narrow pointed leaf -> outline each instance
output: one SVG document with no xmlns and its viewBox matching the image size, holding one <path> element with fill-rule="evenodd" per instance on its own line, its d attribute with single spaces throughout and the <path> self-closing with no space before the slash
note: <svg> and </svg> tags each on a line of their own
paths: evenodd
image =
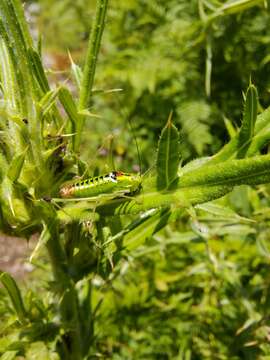
<svg viewBox="0 0 270 360">
<path fill-rule="evenodd" d="M 264 0 L 238 0 L 231 2 L 232 1 L 227 1 L 220 7 L 219 7 L 214 15 L 215 16 L 229 15 L 230 14 L 238 13 L 250 8 L 263 3 Z"/>
<path fill-rule="evenodd" d="M 168 121 L 161 133 L 161 136 L 158 144 L 157 161 L 157 189 L 162 190 L 169 189 L 170 186 L 177 177 L 177 172 L 179 165 L 180 156 L 179 151 L 179 134 L 177 129 L 172 123 L 171 118 L 172 114 L 170 114 Z"/>
<path fill-rule="evenodd" d="M 15 216 L 15 212 L 13 202 L 13 182 L 6 176 L 2 182 L 1 185 L 1 199 L 3 203 L 2 207 L 4 205 L 6 205 L 8 207 L 11 212 L 12 216 Z"/>
<path fill-rule="evenodd" d="M 16 359 L 16 356 L 18 352 L 18 350 L 7 350 L 9 351 L 5 351 L 1 357 L 1 360 L 12 360 Z"/>
<path fill-rule="evenodd" d="M 76 128 L 76 124 L 78 123 L 80 115 L 78 114 L 77 107 L 76 103 L 75 103 L 72 95 L 68 89 L 62 86 L 59 92 L 59 99 L 64 108 L 64 109 L 68 116 L 72 124 L 72 132 L 74 132 Z"/>
<path fill-rule="evenodd" d="M 26 152 L 23 153 L 15 157 L 12 161 L 10 165 L 8 170 L 8 174 L 7 174 L 9 178 L 12 182 L 17 181 L 21 173 L 22 168 L 24 163 Z"/>
<path fill-rule="evenodd" d="M 82 116 L 88 117 L 101 118 L 101 116 L 97 114 L 95 114 L 91 112 L 87 109 L 82 109 L 84 110 L 81 110 L 77 113 L 80 115 L 84 115 Z"/>
<path fill-rule="evenodd" d="M 7 110 L 11 110 L 17 109 L 21 110 L 26 108 L 25 102 L 27 91 L 26 93 L 22 75 L 19 66 L 16 70 L 16 76 L 15 73 L 15 69 L 16 57 L 13 49 L 8 46 L 9 40 L 6 33 L 0 18 L 0 71 L 1 85 L 5 101 L 8 106 Z"/>
<path fill-rule="evenodd" d="M 251 143 L 247 151 L 246 156 L 250 157 L 254 155 L 267 144 L 270 140 L 270 129 L 269 125 L 270 121 L 270 106 L 257 116 L 257 118 L 254 131 L 254 135 L 252 139 Z M 216 164 L 236 157 L 238 151 L 239 133 L 234 138 L 229 141 L 217 154 L 212 157 L 209 163 Z"/>
<path fill-rule="evenodd" d="M 16 73 L 18 73 L 18 69 L 20 69 L 20 73 L 22 77 L 24 86 L 28 98 L 32 92 L 33 88 L 33 78 L 31 68 L 28 60 L 27 51 L 27 43 L 30 41 L 25 38 L 26 24 L 27 23 L 21 24 L 22 16 L 21 11 L 19 11 L 20 3 L 16 2 L 15 7 L 13 1 L 0 1 L 0 19 L 3 19 L 4 31 L 7 35 L 9 39 L 9 43 L 7 45 L 9 48 L 12 42 L 12 50 L 16 57 L 15 62 Z"/>
<path fill-rule="evenodd" d="M 28 49 L 28 55 L 29 61 L 31 65 L 34 76 L 38 85 L 44 94 L 46 94 L 50 89 L 48 81 L 46 76 L 44 70 L 40 57 L 39 53 L 33 48 L 29 48 L 31 49 Z"/>
<path fill-rule="evenodd" d="M 253 137 L 254 133 L 255 123 L 257 118 L 258 96 L 257 91 L 255 86 L 251 84 L 248 88 L 246 95 L 244 111 L 242 125 L 239 134 L 238 149 L 238 158 L 244 157 L 246 152 Z"/>
<path fill-rule="evenodd" d="M 6 289 L 8 293 L 14 308 L 20 321 L 24 324 L 27 320 L 27 315 L 23 302 L 22 298 L 21 293 L 15 281 L 8 273 L 4 272 L 0 274 L 0 280 L 3 285 Z"/>
<path fill-rule="evenodd" d="M 72 75 L 74 78 L 78 89 L 80 89 L 81 85 L 82 75 L 83 75 L 82 70 L 73 60 L 70 53 L 69 52 L 69 57 L 71 64 L 71 71 Z"/>
<path fill-rule="evenodd" d="M 41 248 L 47 243 L 50 238 L 50 233 L 46 224 L 45 223 L 42 232 L 40 236 L 37 244 L 30 257 L 30 260 L 28 261 L 32 262 L 32 261 L 38 254 Z"/>
<path fill-rule="evenodd" d="M 162 210 L 160 210 L 154 215 L 135 228 L 126 235 L 124 237 L 123 242 L 123 246 L 125 250 L 130 251 L 135 249 L 142 245 L 147 239 L 166 225 L 170 216 L 170 212 L 167 208 Z"/>
<path fill-rule="evenodd" d="M 151 209 L 139 215 L 139 217 L 130 224 L 119 233 L 109 239 L 109 244 L 107 248 L 107 253 L 111 254 L 115 252 L 117 248 L 115 244 L 121 240 L 123 250 L 128 252 L 133 250 L 144 244 L 146 240 L 163 227 L 165 226 L 170 216 L 170 211 L 167 209 L 158 210 L 156 209 Z"/>
<path fill-rule="evenodd" d="M 77 125 L 80 123 L 81 119 L 81 115 L 78 114 L 77 106 L 74 100 L 72 95 L 68 89 L 64 87 L 62 87 L 59 92 L 59 99 L 66 113 L 67 114 L 71 124 L 71 132 L 75 134 L 77 130 Z M 75 146 L 75 136 L 73 136 L 72 139 L 73 149 Z"/>
<path fill-rule="evenodd" d="M 199 209 L 211 214 L 212 214 L 220 218 L 231 220 L 239 222 L 244 222 L 251 223 L 255 222 L 254 220 L 244 217 L 243 217 L 239 215 L 234 211 L 231 208 L 210 202 L 211 203 L 208 203 L 196 205 L 196 209 Z"/>
<path fill-rule="evenodd" d="M 227 131 L 230 138 L 230 139 L 234 138 L 237 132 L 232 123 L 229 119 L 225 117 L 224 120 L 225 126 Z"/>
<path fill-rule="evenodd" d="M 56 88 L 58 89 L 51 90 L 46 93 L 43 97 L 39 103 L 43 116 L 48 113 L 51 108 L 55 105 L 56 99 L 58 95 L 60 88 Z"/>
<path fill-rule="evenodd" d="M 20 25 L 21 30 L 23 38 L 27 46 L 32 46 L 33 42 L 29 30 L 28 25 L 25 18 L 22 3 L 20 0 L 11 0 L 10 3 L 11 1 L 14 11 L 14 12 L 16 15 L 17 20 Z"/>
</svg>

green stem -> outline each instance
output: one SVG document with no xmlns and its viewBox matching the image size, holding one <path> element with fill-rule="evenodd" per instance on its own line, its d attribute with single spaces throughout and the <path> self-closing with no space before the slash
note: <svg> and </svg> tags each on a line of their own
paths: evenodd
<svg viewBox="0 0 270 360">
<path fill-rule="evenodd" d="M 181 190 L 166 192 L 168 193 L 153 192 L 137 196 L 133 200 L 119 199 L 112 200 L 105 205 L 97 207 L 96 211 L 101 213 L 104 216 L 109 216 L 129 214 L 135 214 L 149 210 L 147 209 L 170 207 L 172 205 L 187 208 L 194 205 L 210 201 L 221 197 L 232 190 L 232 187 L 228 186 L 199 186 L 197 187 L 189 188 Z"/>
<path fill-rule="evenodd" d="M 62 340 L 63 348 L 68 350 L 65 353 L 65 358 L 69 360 L 82 360 L 82 343 L 79 316 L 79 307 L 76 289 L 75 286 L 68 273 L 67 261 L 65 253 L 61 245 L 60 240 L 57 222 L 52 219 L 51 218 L 47 225 L 50 233 L 50 237 L 46 245 L 52 266 L 55 281 L 58 287 L 59 297 L 60 301 L 59 304 L 62 326 L 65 332 L 65 335 Z"/>
<path fill-rule="evenodd" d="M 220 164 L 212 165 L 207 164 L 183 174 L 179 179 L 177 187 L 175 191 L 161 192 L 155 191 L 142 193 L 130 200 L 121 198 L 110 201 L 107 204 L 99 206 L 96 211 L 103 215 L 119 215 L 142 212 L 152 208 L 167 207 L 172 205 L 182 207 L 186 207 L 214 200 L 221 197 L 230 191 L 234 186 L 238 186 L 243 184 L 250 185 L 256 185 L 270 182 L 270 155 L 263 155 L 251 158 L 236 160 L 229 160 Z M 152 183 L 155 184 L 155 179 L 153 176 Z"/>
<path fill-rule="evenodd" d="M 95 17 L 92 28 L 87 51 L 86 56 L 86 60 L 83 73 L 82 83 L 80 91 L 78 110 L 81 111 L 86 109 L 90 107 L 92 95 L 92 90 L 93 86 L 97 60 L 104 28 L 108 2 L 108 0 L 98 0 L 97 5 Z M 76 137 L 75 142 L 75 148 L 78 150 L 80 143 L 81 134 L 85 120 L 85 116 L 81 114 L 80 119 L 77 125 Z"/>
</svg>

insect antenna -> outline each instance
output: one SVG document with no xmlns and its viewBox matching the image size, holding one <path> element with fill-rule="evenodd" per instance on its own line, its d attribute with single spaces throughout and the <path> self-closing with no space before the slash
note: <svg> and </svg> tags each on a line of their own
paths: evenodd
<svg viewBox="0 0 270 360">
<path fill-rule="evenodd" d="M 109 143 L 109 165 L 110 165 L 112 170 L 115 171 L 116 171 L 116 169 L 114 159 L 113 153 L 114 145 L 114 137 L 115 136 L 111 135 L 108 137 Z"/>
<path fill-rule="evenodd" d="M 141 154 L 139 150 L 138 142 L 136 137 L 135 134 L 131 119 L 128 116 L 127 119 L 131 132 L 136 148 L 138 158 L 139 166 L 139 171 L 140 177 L 142 174 L 142 161 Z"/>
<path fill-rule="evenodd" d="M 142 174 L 142 159 L 138 144 L 137 137 L 136 139 L 134 128 L 131 119 L 126 112 L 127 111 L 124 111 L 122 106 L 121 103 L 118 93 L 117 92 L 116 97 L 119 107 L 119 111 L 121 116 L 123 120 L 127 119 L 127 122 L 131 132 L 134 143 L 135 143 L 137 154 L 139 166 L 139 171 L 140 177 Z"/>
</svg>

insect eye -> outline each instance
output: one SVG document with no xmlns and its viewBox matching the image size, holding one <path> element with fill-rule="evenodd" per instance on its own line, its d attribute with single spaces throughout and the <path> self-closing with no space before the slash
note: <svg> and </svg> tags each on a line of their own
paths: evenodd
<svg viewBox="0 0 270 360">
<path fill-rule="evenodd" d="M 117 182 L 116 172 L 112 172 L 108 175 L 108 179 L 109 179 L 113 182 Z"/>
<path fill-rule="evenodd" d="M 107 176 L 112 179 L 116 179 L 116 172 L 112 172 Z"/>
</svg>

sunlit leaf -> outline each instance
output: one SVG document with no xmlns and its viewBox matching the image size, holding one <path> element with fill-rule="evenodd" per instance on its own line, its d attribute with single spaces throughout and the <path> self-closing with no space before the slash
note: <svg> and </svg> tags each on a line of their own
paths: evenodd
<svg viewBox="0 0 270 360">
<path fill-rule="evenodd" d="M 151 236 L 156 232 L 166 225 L 168 218 L 169 220 L 170 213 L 167 209 L 157 212 L 151 216 L 145 218 L 145 220 L 140 223 L 130 231 L 125 234 L 123 238 L 123 248 L 128 251 L 134 250 L 144 243 L 146 239 L 147 239 Z"/>
<path fill-rule="evenodd" d="M 73 60 L 70 53 L 68 53 L 71 64 L 71 71 L 76 83 L 78 89 L 80 89 L 81 85 L 82 73 L 82 71 L 81 67 L 76 64 Z"/>
<path fill-rule="evenodd" d="M 57 97 L 61 87 L 59 87 L 53 90 L 49 90 L 42 98 L 39 103 L 40 108 L 43 115 L 43 116 L 46 115 L 55 104 Z"/>
<path fill-rule="evenodd" d="M 24 153 L 16 156 L 12 161 L 9 167 L 7 175 L 12 182 L 17 181 L 21 173 L 21 171 L 23 166 L 26 154 L 26 150 Z"/>
<path fill-rule="evenodd" d="M 71 93 L 70 92 L 67 88 L 63 87 L 61 87 L 61 89 L 59 91 L 59 99 L 65 110 L 71 122 L 73 131 L 75 131 L 76 127 L 77 122 L 78 124 L 79 118 L 79 117 L 76 103 L 75 103 Z"/>
<path fill-rule="evenodd" d="M 40 57 L 40 56 L 36 50 L 31 47 L 32 48 L 28 49 L 28 54 L 31 66 L 32 66 L 34 76 L 35 76 L 37 82 L 37 86 L 39 86 L 44 94 L 48 93 L 50 90 L 49 84 L 46 76 L 44 70 Z"/>
<path fill-rule="evenodd" d="M 8 273 L 4 272 L 2 272 L 0 276 L 0 280 L 6 289 L 8 293 L 14 308 L 20 321 L 24 324 L 27 320 L 27 315 L 23 302 L 22 298 L 21 293 L 15 281 Z"/>
<path fill-rule="evenodd" d="M 172 114 L 171 112 L 167 123 L 163 130 L 162 130 L 158 145 L 157 159 L 156 163 L 157 167 L 157 189 L 160 190 L 168 189 L 176 178 L 180 159 L 179 148 L 179 134 L 177 128 L 173 125 L 172 120 Z"/>
<path fill-rule="evenodd" d="M 239 148 L 238 153 L 239 158 L 244 156 L 249 146 L 249 144 L 254 134 L 255 123 L 257 118 L 257 114 L 258 96 L 257 91 L 255 86 L 251 84 L 248 88 L 245 98 L 245 102 L 243 118 L 242 125 L 239 133 L 238 148 Z"/>
<path fill-rule="evenodd" d="M 197 205 L 196 204 L 196 209 L 199 209 L 205 211 L 221 218 L 234 220 L 236 221 L 243 222 L 247 222 L 254 223 L 255 221 L 251 219 L 246 218 L 239 215 L 229 207 L 222 206 L 218 204 L 211 202 L 212 203 L 208 203 Z"/>
<path fill-rule="evenodd" d="M 45 246 L 47 242 L 50 238 L 50 234 L 49 232 L 46 224 L 45 223 L 42 232 L 39 237 L 37 244 L 31 254 L 30 257 L 29 261 L 32 262 L 34 258 L 36 258 L 38 255 L 41 249 Z"/>
</svg>

